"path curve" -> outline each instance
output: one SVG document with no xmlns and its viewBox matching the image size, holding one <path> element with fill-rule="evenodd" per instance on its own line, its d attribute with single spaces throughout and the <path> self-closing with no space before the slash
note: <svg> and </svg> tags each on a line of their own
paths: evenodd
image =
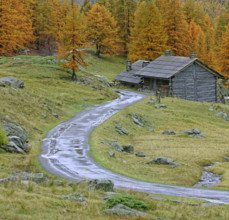
<svg viewBox="0 0 229 220">
<path fill-rule="evenodd" d="M 115 188 L 132 190 L 149 193 L 180 197 L 184 197 L 202 199 L 212 202 L 229 204 L 229 191 L 224 191 L 205 189 L 201 189 L 190 187 L 181 187 L 179 186 L 151 183 L 135 180 L 115 173 L 100 166 L 93 160 L 90 154 L 89 137 L 94 128 L 116 113 L 120 110 L 128 106 L 145 98 L 144 95 L 126 91 L 120 91 L 120 96 L 118 99 L 87 109 L 80 113 L 70 120 L 59 125 L 50 131 L 47 136 L 43 141 L 41 147 L 41 153 L 38 159 L 44 169 L 45 170 L 50 173 L 61 177 L 68 180 L 103 178 L 107 178 L 113 181 Z"/>
</svg>

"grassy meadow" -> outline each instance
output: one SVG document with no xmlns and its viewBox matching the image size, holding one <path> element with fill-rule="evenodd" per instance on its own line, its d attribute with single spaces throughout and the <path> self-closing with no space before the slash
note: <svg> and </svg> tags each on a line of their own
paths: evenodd
<svg viewBox="0 0 229 220">
<path fill-rule="evenodd" d="M 15 76 L 25 82 L 25 88 L 21 89 L 7 87 L 0 87 L 0 123 L 12 122 L 20 126 L 30 133 L 29 144 L 33 147 L 28 155 L 12 154 L 0 152 L 0 178 L 8 177 L 15 172 L 43 172 L 50 181 L 39 185 L 32 182 L 26 183 L 19 181 L 0 184 L 0 206 L 1 212 L 0 219 L 7 220 L 39 220 L 48 219 L 68 220 L 72 219 L 85 220 L 97 219 L 102 220 L 120 220 L 135 219 L 139 220 L 156 219 L 168 219 L 181 220 L 190 219 L 194 220 L 205 219 L 220 219 L 225 220 L 229 219 L 229 211 L 228 206 L 201 207 L 201 203 L 205 201 L 199 200 L 160 196 L 163 200 L 150 199 L 148 194 L 129 191 L 125 192 L 119 190 L 115 192 L 127 193 L 148 204 L 147 217 L 136 217 L 108 215 L 103 213 L 104 204 L 101 200 L 107 193 L 88 189 L 85 184 L 74 184 L 70 187 L 65 180 L 60 187 L 56 183 L 60 178 L 44 172 L 37 160 L 40 149 L 40 143 L 50 129 L 62 122 L 67 120 L 82 110 L 95 104 L 116 98 L 117 94 L 111 90 L 103 87 L 99 82 L 94 80 L 93 75 L 104 75 L 111 81 L 113 77 L 125 68 L 125 62 L 123 58 L 102 56 L 101 60 L 93 56 L 91 51 L 86 59 L 90 65 L 80 72 L 78 76 L 81 82 L 91 79 L 94 86 L 102 90 L 96 90 L 88 86 L 82 86 L 71 81 L 71 73 L 60 69 L 55 57 L 23 56 L 8 58 L 0 57 L 0 77 Z M 127 175 L 127 171 L 119 160 L 120 156 L 128 162 L 125 166 L 132 167 L 128 175 L 143 179 L 150 179 L 150 181 L 167 182 L 176 183 L 166 179 L 149 178 L 149 172 L 155 168 L 145 169 L 145 175 L 139 175 L 139 168 L 133 173 L 133 168 L 145 166 L 146 159 L 138 159 L 133 156 L 125 155 L 116 153 L 116 158 L 107 163 L 107 154 L 108 148 L 99 143 L 107 137 L 115 138 L 123 144 L 127 142 L 133 144 L 136 150 L 145 152 L 150 158 L 160 153 L 156 153 L 158 143 L 161 143 L 161 152 L 164 145 L 171 150 L 168 154 L 182 164 L 182 169 L 186 169 L 185 162 L 170 152 L 179 151 L 172 146 L 180 146 L 181 143 L 189 143 L 191 139 L 179 136 L 173 137 L 163 136 L 165 143 L 161 139 L 161 131 L 166 127 L 177 131 L 181 129 L 178 125 L 172 126 L 172 121 L 177 123 L 178 113 L 182 113 L 181 117 L 194 123 L 189 126 L 200 127 L 208 138 L 214 139 L 214 147 L 220 149 L 218 155 L 210 156 L 197 166 L 196 176 L 198 176 L 202 165 L 209 162 L 214 158 L 222 159 L 224 141 L 219 138 L 221 131 L 229 126 L 223 120 L 214 118 L 211 113 L 207 111 L 207 104 L 198 103 L 198 111 L 206 111 L 206 118 L 199 117 L 198 125 L 194 126 L 196 122 L 186 111 L 192 106 L 180 100 L 165 99 L 169 110 L 157 110 L 158 114 L 150 114 L 156 111 L 153 107 L 148 105 L 146 100 L 122 111 L 96 129 L 92 136 L 93 150 L 95 157 L 100 159 L 102 164 Z M 146 128 L 137 128 L 126 115 L 134 111 L 140 114 L 149 122 L 153 123 L 155 133 L 148 132 Z M 84 195 L 88 205 L 83 205 L 75 201 L 61 200 L 61 197 L 70 193 L 80 193 Z M 131 131 L 132 136 L 117 136 L 113 129 L 118 121 Z M 209 129 L 203 128 L 201 120 L 210 125 L 217 124 L 216 135 Z M 225 171 L 224 162 L 216 166 L 219 172 Z M 52 107 L 53 111 L 58 114 L 58 118 L 52 116 L 48 106 Z M 194 162 L 185 157 L 191 167 Z M 167 173 L 167 167 L 157 167 Z M 173 202 L 174 198 L 183 201 L 182 203 Z M 167 123 L 163 117 L 171 117 Z M 109 130 L 101 131 L 104 126 Z M 48 116 L 43 118 L 42 113 Z M 196 103 L 192 108 L 197 108 Z M 213 122 L 208 122 L 210 117 Z M 173 110 L 173 116 L 169 111 Z M 198 113 L 192 113 L 195 117 Z M 179 110 L 175 111 L 176 105 Z M 179 125 L 183 123 L 180 119 Z M 205 150 L 208 143 L 210 142 L 206 142 Z M 142 107 L 141 111 L 138 106 Z M 155 175 L 156 171 L 151 174 Z"/>
<path fill-rule="evenodd" d="M 167 105 L 167 109 L 155 109 L 153 104 L 148 103 L 151 97 L 144 100 L 120 111 L 95 129 L 91 137 L 92 151 L 94 157 L 101 165 L 119 173 L 138 179 L 153 182 L 186 186 L 191 186 L 197 183 L 201 176 L 204 166 L 208 165 L 212 162 L 221 162 L 212 167 L 209 171 L 222 175 L 222 181 L 214 188 L 225 188 L 229 189 L 229 163 L 224 157 L 229 155 L 228 147 L 229 139 L 228 130 L 229 132 L 229 122 L 215 116 L 215 114 L 221 111 L 229 113 L 229 105 L 213 104 L 214 111 L 209 111 L 209 103 L 194 102 L 173 98 L 163 98 L 161 102 Z M 109 139 L 115 139 L 122 145 L 130 144 L 134 146 L 135 152 L 143 152 L 147 158 L 141 158 L 131 154 L 126 154 L 115 151 L 116 157 L 112 158 L 107 154 L 112 148 L 102 143 L 102 141 L 109 142 Z M 150 165 L 145 163 L 159 156 L 170 157 L 182 166 L 172 168 L 167 165 Z M 180 133 L 182 130 L 199 128 L 207 138 L 193 138 Z M 148 126 L 143 127 L 138 127 L 133 121 L 131 114 L 136 113 L 142 116 L 144 120 L 148 122 Z M 129 135 L 120 135 L 116 132 L 115 126 L 121 123 L 130 133 Z M 174 130 L 177 135 L 165 135 L 161 133 L 168 129 Z M 147 130 L 154 128 L 153 132 Z"/>
</svg>

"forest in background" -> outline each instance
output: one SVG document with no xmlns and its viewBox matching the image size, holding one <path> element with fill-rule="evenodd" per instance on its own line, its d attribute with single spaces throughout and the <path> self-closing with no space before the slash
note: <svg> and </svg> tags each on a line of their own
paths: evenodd
<svg viewBox="0 0 229 220">
<path fill-rule="evenodd" d="M 79 65 L 87 65 L 84 60 L 84 49 L 93 46 L 96 48 L 96 54 L 98 57 L 102 54 L 126 56 L 133 61 L 140 59 L 149 60 L 153 60 L 162 54 L 162 52 L 168 49 L 172 50 L 173 55 L 182 56 L 189 56 L 190 52 L 196 52 L 199 59 L 229 77 L 229 9 L 228 0 L 201 0 L 197 1 L 191 0 L 182 1 L 178 0 L 157 0 L 153 1 L 149 0 L 144 1 L 130 0 L 98 0 L 96 4 L 92 4 L 90 0 L 81 1 L 79 2 L 71 0 L 9 0 L 0 2 L 0 56 L 12 56 L 25 53 L 45 55 L 58 54 L 59 58 L 63 60 L 68 60 L 61 67 L 73 69 L 72 79 L 76 79 L 76 73 L 79 69 Z"/>
</svg>

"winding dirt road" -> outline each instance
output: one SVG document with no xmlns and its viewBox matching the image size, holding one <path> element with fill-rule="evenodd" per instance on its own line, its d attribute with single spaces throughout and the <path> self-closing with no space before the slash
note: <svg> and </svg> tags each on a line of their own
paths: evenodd
<svg viewBox="0 0 229 220">
<path fill-rule="evenodd" d="M 90 154 L 89 138 L 90 134 L 94 128 L 116 113 L 120 110 L 128 106 L 145 98 L 145 95 L 125 91 L 121 91 L 118 99 L 87 109 L 80 113 L 70 120 L 59 125 L 50 131 L 47 136 L 43 141 L 41 147 L 42 152 L 39 156 L 39 161 L 44 169 L 51 174 L 57 175 L 65 179 L 70 180 L 102 178 L 107 178 L 113 181 L 115 188 L 139 191 L 155 194 L 202 199 L 212 202 L 229 204 L 229 191 L 222 191 L 207 189 L 202 189 L 190 187 L 184 187 L 143 182 L 122 176 L 104 168 L 97 164 L 92 158 Z"/>
</svg>

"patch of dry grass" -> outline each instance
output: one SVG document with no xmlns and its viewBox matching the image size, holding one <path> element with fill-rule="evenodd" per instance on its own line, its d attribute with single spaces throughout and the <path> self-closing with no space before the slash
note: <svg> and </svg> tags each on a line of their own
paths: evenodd
<svg viewBox="0 0 229 220">
<path fill-rule="evenodd" d="M 167 105 L 168 109 L 155 109 L 153 105 L 148 103 L 149 98 L 141 102 L 126 108 L 110 118 L 93 131 L 91 143 L 93 155 L 100 164 L 115 171 L 138 179 L 156 182 L 179 185 L 190 186 L 198 182 L 203 170 L 203 166 L 208 165 L 212 162 L 221 162 L 213 167 L 211 170 L 222 175 L 222 182 L 215 187 L 229 188 L 229 180 L 228 163 L 224 158 L 228 153 L 228 148 L 229 138 L 228 134 L 229 128 L 229 122 L 215 116 L 217 112 L 222 111 L 229 112 L 229 106 L 225 105 L 214 104 L 214 112 L 209 111 L 209 103 L 194 102 L 171 98 L 166 98 L 161 101 Z M 135 155 L 125 154 L 115 151 L 116 157 L 111 159 L 108 154 L 110 147 L 100 143 L 108 138 L 115 139 L 122 144 L 131 144 L 135 147 L 135 152 L 144 152 L 148 159 L 135 157 Z M 163 156 L 171 158 L 181 165 L 175 168 L 165 165 L 148 165 L 147 162 L 158 156 Z M 207 138 L 192 138 L 180 133 L 180 131 L 197 128 L 199 128 Z M 134 122 L 129 114 L 136 113 L 142 116 L 151 126 L 139 128 Z M 131 135 L 118 135 L 115 130 L 115 126 L 120 123 L 130 131 Z M 162 132 L 167 129 L 171 129 L 175 131 L 177 135 L 163 135 Z M 154 128 L 155 132 L 147 131 L 150 127 Z M 122 163 L 123 159 L 128 163 Z"/>
</svg>

